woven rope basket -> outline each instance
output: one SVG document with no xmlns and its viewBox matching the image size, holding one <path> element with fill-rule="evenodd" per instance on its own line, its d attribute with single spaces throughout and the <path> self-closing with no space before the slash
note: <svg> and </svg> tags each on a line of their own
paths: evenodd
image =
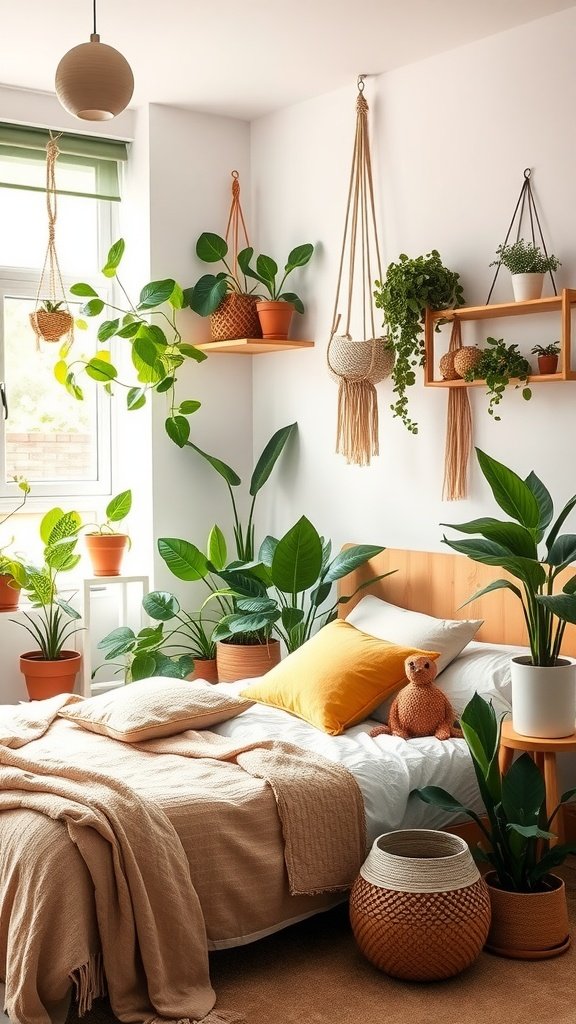
<svg viewBox="0 0 576 1024">
<path fill-rule="evenodd" d="M 490 922 L 490 902 L 486 886 L 479 874 L 466 843 L 458 837 L 431 830 L 405 830 L 380 836 L 375 842 L 352 889 L 350 900 L 350 916 L 353 933 L 361 952 L 377 967 L 392 976 L 413 981 L 432 981 L 450 977 L 464 970 L 476 960 L 487 938 Z"/>
<path fill-rule="evenodd" d="M 263 336 L 256 308 L 256 297 L 233 292 L 227 294 L 218 308 L 210 317 L 210 327 L 212 340 L 231 340 L 243 338 L 259 338 Z"/>
<path fill-rule="evenodd" d="M 343 376 L 350 381 L 368 380 L 368 382 L 375 385 L 390 376 L 394 361 L 394 354 L 385 348 L 386 338 L 377 338 L 360 341 L 355 341 L 348 335 L 337 335 L 332 338 L 329 353 L 329 372 L 333 379 L 337 381 Z"/>
<path fill-rule="evenodd" d="M 463 346 L 454 352 L 454 368 L 456 372 L 460 377 L 464 377 L 467 372 L 477 366 L 482 357 L 482 352 L 477 346 Z"/>
<path fill-rule="evenodd" d="M 64 310 L 58 310 L 51 312 L 39 309 L 34 312 L 29 314 L 30 320 L 33 330 L 37 337 L 42 338 L 46 341 L 53 342 L 57 341 L 71 330 L 73 323 L 73 319 L 71 314 Z"/>
<path fill-rule="evenodd" d="M 439 362 L 439 367 L 443 380 L 454 380 L 460 378 L 460 374 L 456 371 L 454 363 L 456 352 L 454 351 L 447 351 L 441 358 Z"/>
</svg>

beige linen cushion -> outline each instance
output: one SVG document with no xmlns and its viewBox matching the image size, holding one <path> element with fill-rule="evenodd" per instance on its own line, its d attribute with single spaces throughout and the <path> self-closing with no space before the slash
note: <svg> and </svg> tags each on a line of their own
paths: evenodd
<svg viewBox="0 0 576 1024">
<path fill-rule="evenodd" d="M 223 693 L 211 685 L 205 686 L 193 681 L 156 677 L 152 679 L 142 680 L 82 701 L 75 705 L 62 708 L 59 715 L 90 731 L 124 742 L 133 743 L 176 734 L 184 731 L 208 728 L 238 715 L 253 705 L 253 700 Z"/>
</svg>

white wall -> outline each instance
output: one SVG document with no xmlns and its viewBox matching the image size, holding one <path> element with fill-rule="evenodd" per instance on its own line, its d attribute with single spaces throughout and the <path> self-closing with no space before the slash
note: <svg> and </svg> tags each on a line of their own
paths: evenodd
<svg viewBox="0 0 576 1024">
<path fill-rule="evenodd" d="M 447 390 L 412 387 L 409 406 L 421 426 L 418 436 L 411 436 L 389 411 L 392 394 L 390 381 L 379 385 L 380 455 L 369 468 L 350 467 L 335 451 L 337 388 L 326 372 L 326 356 L 341 243 L 354 130 L 356 86 L 349 87 L 263 118 L 252 124 L 253 211 L 258 247 L 283 261 L 292 245 L 309 240 L 318 245 L 313 260 L 295 283 L 309 310 L 297 326 L 300 336 L 316 339 L 315 350 L 254 358 L 254 446 L 259 449 L 277 423 L 299 420 L 299 450 L 279 482 L 264 491 L 259 513 L 263 527 L 281 532 L 305 512 L 336 545 L 353 540 L 417 549 L 441 550 L 442 522 L 459 522 L 493 510 L 488 491 L 474 465 L 469 501 L 443 504 L 441 497 Z M 485 303 L 493 271 L 488 266 L 507 229 L 527 166 L 533 167 L 533 182 L 548 247 L 563 260 L 556 284 L 560 287 L 576 283 L 574 188 L 576 137 L 572 128 L 576 97 L 573 46 L 576 29 L 576 10 L 572 9 L 366 82 L 384 266 L 404 252 L 413 257 L 438 248 L 445 264 L 461 273 L 468 305 Z M 471 389 L 476 444 L 524 474 L 534 468 L 549 486 L 558 505 L 576 489 L 569 456 L 575 425 L 576 384 L 537 385 L 529 405 L 512 389 L 505 394 L 500 424 L 491 421 L 482 389 Z M 480 324 L 481 334 L 465 325 L 464 344 L 484 339 L 490 333 L 519 343 L 525 352 L 536 342 L 559 338 L 559 318 L 537 317 Z M 492 302 L 511 299 L 506 273 L 502 270 Z"/>
</svg>

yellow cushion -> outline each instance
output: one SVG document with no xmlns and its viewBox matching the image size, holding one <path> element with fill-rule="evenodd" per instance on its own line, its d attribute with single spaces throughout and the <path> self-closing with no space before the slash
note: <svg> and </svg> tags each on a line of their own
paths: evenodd
<svg viewBox="0 0 576 1024">
<path fill-rule="evenodd" d="M 289 712 L 332 735 L 337 735 L 366 718 L 388 695 L 405 684 L 404 660 L 411 655 L 423 655 L 435 660 L 438 654 L 377 639 L 359 630 L 344 620 L 337 620 L 324 627 L 302 646 L 283 660 L 259 681 L 240 692 L 242 696 Z"/>
</svg>

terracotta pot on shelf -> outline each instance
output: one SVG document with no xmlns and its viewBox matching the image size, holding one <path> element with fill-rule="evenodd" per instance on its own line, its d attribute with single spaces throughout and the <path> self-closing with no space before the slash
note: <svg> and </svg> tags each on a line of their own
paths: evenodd
<svg viewBox="0 0 576 1024">
<path fill-rule="evenodd" d="M 21 588 L 15 582 L 13 577 L 9 574 L 0 574 L 0 611 L 13 611 L 17 609 L 19 602 Z"/>
<path fill-rule="evenodd" d="M 123 557 L 128 543 L 128 535 L 116 534 L 87 534 L 85 539 L 88 552 L 92 565 L 94 576 L 120 576 Z"/>
<path fill-rule="evenodd" d="M 497 955 L 515 959 L 544 959 L 556 956 L 566 951 L 570 945 L 569 924 L 565 885 L 562 879 L 554 875 L 548 875 L 549 887 L 545 892 L 533 893 L 509 892 L 498 887 L 496 872 L 489 872 L 485 877 L 491 904 L 491 924 L 485 949 Z"/>
<path fill-rule="evenodd" d="M 558 354 L 552 354 L 550 355 L 538 355 L 538 370 L 541 375 L 548 375 L 557 373 L 558 361 Z"/>
<path fill-rule="evenodd" d="M 294 310 L 293 304 L 286 301 L 258 301 L 256 305 L 264 339 L 275 340 L 287 340 Z"/>
<path fill-rule="evenodd" d="M 42 657 L 41 650 L 24 653 L 20 658 L 20 668 L 24 676 L 30 700 L 41 700 L 49 698 L 61 693 L 73 692 L 82 657 L 79 652 L 68 650 L 62 650 L 60 659 L 53 661 L 47 661 Z"/>
<path fill-rule="evenodd" d="M 212 659 L 194 658 L 194 671 L 186 677 L 192 681 L 198 679 L 211 683 L 215 683 L 219 682 L 217 664 L 216 658 Z"/>
<path fill-rule="evenodd" d="M 263 675 L 280 662 L 280 644 L 278 640 L 272 639 L 266 643 L 244 644 L 237 644 L 226 641 L 218 641 L 217 646 L 217 656 L 218 678 L 220 682 L 230 682 L 239 679 L 257 677 Z"/>
</svg>

